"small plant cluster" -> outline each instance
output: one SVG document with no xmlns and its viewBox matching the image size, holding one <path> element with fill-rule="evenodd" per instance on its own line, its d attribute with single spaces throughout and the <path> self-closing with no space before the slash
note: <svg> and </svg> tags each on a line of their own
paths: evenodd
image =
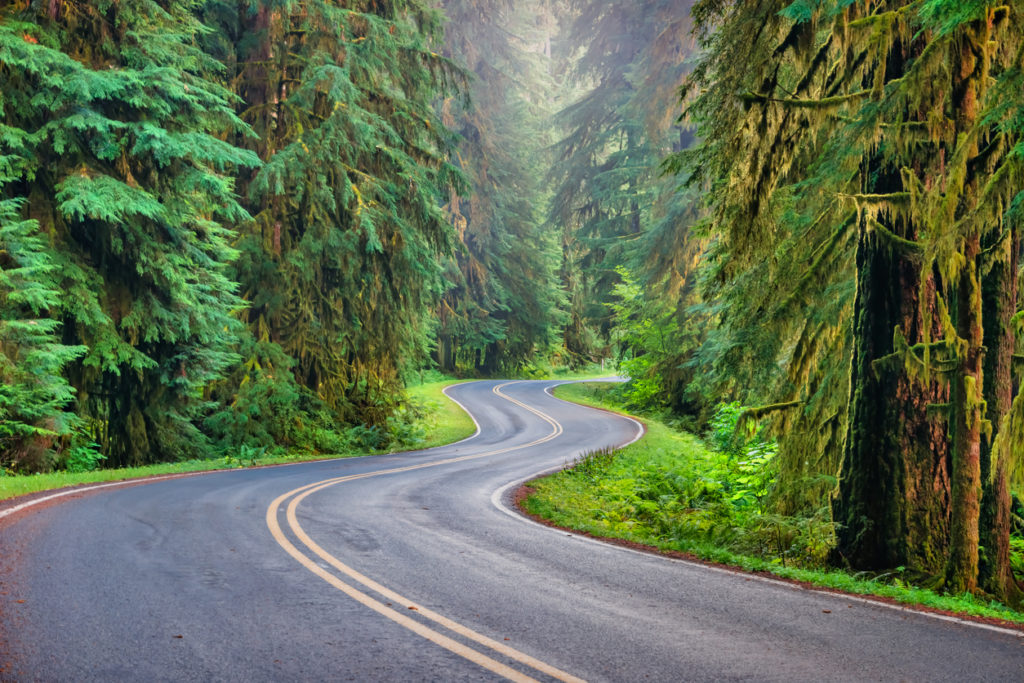
<svg viewBox="0 0 1024 683">
<path fill-rule="evenodd" d="M 1024 504 L 1020 499 L 1015 497 L 1013 503 L 1011 513 L 1010 562 L 1012 570 L 1017 577 L 1024 577 Z"/>
<path fill-rule="evenodd" d="M 353 447 L 364 450 L 380 451 L 398 447 L 404 448 L 417 446 L 424 442 L 427 430 L 427 422 L 430 412 L 426 402 L 411 400 L 386 418 L 384 425 L 357 425 L 346 429 L 345 435 Z"/>
<path fill-rule="evenodd" d="M 834 541 L 834 530 L 828 508 L 797 515 L 778 514 L 772 501 L 777 484 L 776 458 L 778 447 L 754 421 L 746 419 L 747 412 L 738 402 L 718 405 L 703 442 L 654 422 L 647 438 L 621 455 L 604 450 L 583 455 L 562 476 L 575 481 L 566 488 L 586 501 L 566 501 L 570 505 L 586 505 L 589 519 L 613 535 L 628 535 L 659 543 L 667 542 L 684 546 L 696 543 L 709 543 L 729 551 L 759 558 L 780 565 L 822 567 Z"/>
</svg>

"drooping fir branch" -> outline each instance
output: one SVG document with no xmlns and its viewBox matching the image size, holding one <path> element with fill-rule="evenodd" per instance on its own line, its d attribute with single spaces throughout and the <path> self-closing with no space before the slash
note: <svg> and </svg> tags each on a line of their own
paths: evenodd
<svg viewBox="0 0 1024 683">
<path fill-rule="evenodd" d="M 233 114 L 230 94 L 215 82 L 216 63 L 195 46 L 204 31 L 188 2 L 107 4 L 63 2 L 53 14 L 36 6 L 6 8 L 0 26 L 0 67 L 5 75 L 3 114 L 7 126 L 27 132 L 19 152 L 26 160 L 6 190 L 32 199 L 32 212 L 52 246 L 52 258 L 61 273 L 59 314 L 65 321 L 63 336 L 88 348 L 85 357 L 68 367 L 69 382 L 78 390 L 76 412 L 111 465 L 125 465 L 206 453 L 207 442 L 197 425 L 207 407 L 200 396 L 209 383 L 221 377 L 233 359 L 231 348 L 237 326 L 231 314 L 240 304 L 225 268 L 235 254 L 227 224 L 248 218 L 236 199 L 232 176 L 239 167 L 257 165 L 255 156 L 223 142 L 219 136 L 246 128 Z"/>
<path fill-rule="evenodd" d="M 816 99 L 802 98 L 782 98 L 765 94 L 748 91 L 740 96 L 743 101 L 749 103 L 762 103 L 771 102 L 801 108 L 824 110 L 834 110 L 850 102 L 858 100 L 871 95 L 873 91 L 863 90 L 841 95 Z"/>
</svg>

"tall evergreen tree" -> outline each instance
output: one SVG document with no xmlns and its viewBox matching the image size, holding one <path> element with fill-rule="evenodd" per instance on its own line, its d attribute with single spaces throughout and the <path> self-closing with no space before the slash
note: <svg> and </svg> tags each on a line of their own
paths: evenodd
<svg viewBox="0 0 1024 683">
<path fill-rule="evenodd" d="M 15 176 L 3 189 L 5 197 L 27 199 L 22 215 L 35 221 L 59 271 L 60 300 L 50 316 L 61 321 L 64 344 L 86 346 L 86 354 L 70 366 L 68 372 L 84 427 L 114 466 L 203 454 L 206 443 L 195 422 L 204 408 L 200 393 L 231 364 L 235 324 L 230 313 L 241 304 L 225 269 L 233 254 L 225 224 L 246 217 L 234 197 L 231 176 L 239 166 L 254 166 L 257 158 L 222 141 L 217 135 L 240 124 L 233 114 L 229 94 L 210 80 L 217 65 L 195 46 L 202 28 L 193 14 L 194 2 L 133 0 L 89 2 L 55 1 L 7 4 L 0 20 L 0 72 L 4 84 L 0 154 L 20 157 Z"/>
<path fill-rule="evenodd" d="M 683 0 L 651 0 L 640 3 L 612 3 L 583 0 L 569 4 L 575 10 L 567 30 L 568 44 L 583 46 L 579 54 L 569 56 L 571 81 L 583 89 L 583 94 L 560 112 L 560 125 L 567 133 L 555 146 L 556 159 L 550 179 L 556 184 L 548 223 L 565 232 L 562 276 L 570 302 L 564 342 L 569 353 L 578 358 L 602 355 L 609 342 L 611 315 L 606 305 L 612 298 L 612 288 L 620 282 L 615 266 L 627 264 L 635 240 L 651 226 L 655 177 L 662 157 L 679 146 L 680 130 L 674 130 L 670 111 L 671 92 L 682 82 L 690 2 Z"/>
<path fill-rule="evenodd" d="M 205 17 L 218 29 L 215 51 L 228 66 L 232 85 L 243 101 L 238 113 L 258 136 L 237 141 L 257 152 L 266 164 L 241 184 L 254 220 L 244 226 L 235 274 L 250 305 L 245 318 L 256 341 L 279 345 L 294 361 L 294 376 L 344 421 L 377 423 L 389 414 L 401 392 L 401 372 L 426 353 L 435 326 L 429 314 L 442 292 L 440 257 L 451 252 L 454 235 L 440 206 L 460 180 L 447 158 L 453 140 L 433 108 L 435 100 L 459 84 L 458 71 L 434 50 L 441 31 L 441 14 L 428 3 L 415 0 L 388 2 L 298 0 L 222 0 L 210 4 Z"/>
<path fill-rule="evenodd" d="M 697 9 L 710 48 L 693 82 L 705 88 L 692 107 L 707 140 L 688 162 L 715 192 L 710 203 L 719 241 L 715 280 L 741 293 L 720 295 L 734 347 L 738 349 L 746 336 L 764 339 L 745 312 L 754 287 L 773 292 L 753 299 L 779 341 L 756 348 L 784 361 L 798 417 L 788 422 L 812 437 L 794 442 L 787 459 L 814 457 L 814 443 L 827 445 L 826 456 L 842 466 L 836 514 L 839 525 L 837 556 L 858 568 L 879 569 L 902 565 L 933 576 L 953 592 L 981 587 L 1009 600 L 1017 597 L 1007 560 L 1009 440 L 997 436 L 995 458 L 981 436 L 1010 411 L 1012 342 L 1008 322 L 1015 311 L 1015 226 L 1005 213 L 1022 185 L 1003 90 L 998 86 L 1020 72 L 1021 22 L 1004 5 L 936 2 L 784 2 L 755 6 L 703 1 Z M 846 385 L 851 389 L 846 404 L 836 399 Z M 986 556 L 980 557 L 979 537 L 986 537 Z"/>
</svg>

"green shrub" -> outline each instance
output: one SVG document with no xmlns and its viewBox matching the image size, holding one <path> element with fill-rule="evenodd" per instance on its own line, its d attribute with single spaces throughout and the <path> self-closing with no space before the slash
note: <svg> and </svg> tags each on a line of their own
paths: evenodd
<svg viewBox="0 0 1024 683">
<path fill-rule="evenodd" d="M 543 494 L 554 511 L 561 506 L 578 507 L 572 514 L 588 520 L 604 533 L 619 535 L 650 543 L 672 542 L 682 547 L 710 543 L 720 547 L 782 565 L 822 566 L 835 538 L 828 506 L 809 514 L 794 516 L 776 514 L 770 498 L 776 479 L 777 444 L 765 436 L 756 423 L 744 424 L 745 408 L 737 403 L 720 404 L 713 416 L 704 443 L 650 419 L 648 435 L 638 443 L 614 454 L 604 450 L 583 455 L 565 473 L 552 477 Z M 614 389 L 595 394 L 594 385 L 558 388 L 557 395 L 593 402 L 601 396 L 616 395 Z"/>
<path fill-rule="evenodd" d="M 84 441 L 80 437 L 72 439 L 72 444 L 64 456 L 61 468 L 73 473 L 88 472 L 96 470 L 106 458 L 101 452 L 99 445 L 91 441 Z"/>
<path fill-rule="evenodd" d="M 292 370 L 294 362 L 277 343 L 257 341 L 250 335 L 245 335 L 238 350 L 243 360 L 230 376 L 216 385 L 210 395 L 216 406 L 204 423 L 204 428 L 222 452 L 232 452 L 240 446 L 256 447 L 274 444 L 285 446 L 298 445 L 301 416 L 311 408 L 312 398 L 307 391 L 296 382 Z"/>
</svg>

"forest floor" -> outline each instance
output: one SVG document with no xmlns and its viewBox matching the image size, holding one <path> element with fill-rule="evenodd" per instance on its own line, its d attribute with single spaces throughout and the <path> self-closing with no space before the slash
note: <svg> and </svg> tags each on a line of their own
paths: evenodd
<svg viewBox="0 0 1024 683">
<path fill-rule="evenodd" d="M 580 459 L 574 467 L 528 483 L 517 498 L 522 511 L 544 523 L 636 548 L 774 577 L 812 587 L 871 598 L 965 618 L 1021 628 L 1024 624 L 1024 613 L 974 595 L 950 596 L 911 585 L 898 571 L 876 577 L 824 567 L 821 563 L 801 563 L 765 548 L 763 553 L 751 553 L 749 540 L 741 541 L 742 534 L 728 532 L 713 509 L 675 509 L 657 494 L 670 497 L 681 480 L 710 479 L 722 472 L 712 467 L 716 455 L 697 437 L 674 429 L 657 420 L 646 417 L 647 434 L 639 441 L 612 454 L 594 454 Z M 562 385 L 553 392 L 558 398 L 623 413 L 623 408 L 600 383 Z"/>
</svg>

